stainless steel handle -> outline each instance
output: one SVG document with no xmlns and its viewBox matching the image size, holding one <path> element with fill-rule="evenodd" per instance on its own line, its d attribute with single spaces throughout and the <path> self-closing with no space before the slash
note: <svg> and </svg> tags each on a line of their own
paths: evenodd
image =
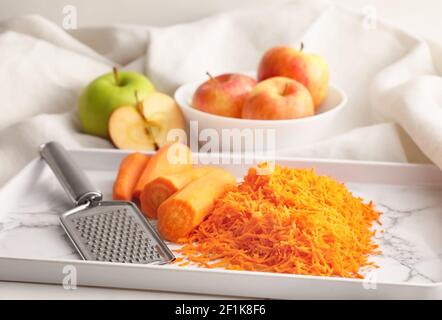
<svg viewBox="0 0 442 320">
<path fill-rule="evenodd" d="M 103 198 L 101 192 L 97 191 L 87 177 L 77 165 L 70 157 L 62 145 L 57 142 L 53 141 L 43 144 L 40 148 L 40 155 L 45 160 L 56 176 L 70 198 L 75 205 L 80 205 L 88 202 L 89 201 L 99 201 Z"/>
</svg>

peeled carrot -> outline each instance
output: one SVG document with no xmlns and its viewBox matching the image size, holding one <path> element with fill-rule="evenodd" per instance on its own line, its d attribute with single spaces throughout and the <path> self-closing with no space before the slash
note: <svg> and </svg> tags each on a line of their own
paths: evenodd
<svg viewBox="0 0 442 320">
<path fill-rule="evenodd" d="M 170 175 L 161 176 L 146 184 L 140 196 L 140 203 L 142 212 L 150 218 L 157 218 L 157 210 L 161 203 L 178 191 L 186 186 L 190 183 L 206 174 L 213 169 L 209 167 L 201 167 L 199 168 L 194 168 Z"/>
<path fill-rule="evenodd" d="M 149 161 L 150 157 L 146 155 L 137 152 L 130 154 L 124 158 L 121 162 L 117 176 L 113 186 L 113 200 L 125 200 L 130 201 L 132 198 L 132 194 L 136 184 L 141 174 L 145 168 Z"/>
<path fill-rule="evenodd" d="M 157 226 L 160 233 L 164 238 L 171 241 L 178 242 L 183 239 L 196 227 L 202 222 L 209 213 L 215 202 L 215 200 L 236 184 L 236 178 L 227 171 L 222 169 L 214 169 L 193 182 L 192 182 L 169 198 L 160 205 L 158 209 L 158 222 Z"/>
<path fill-rule="evenodd" d="M 146 184 L 158 177 L 161 176 L 172 174 L 184 171 L 192 168 L 191 159 L 191 154 L 190 150 L 187 146 L 180 143 L 173 143 L 164 146 L 158 150 L 156 154 L 151 159 L 145 168 L 133 191 L 133 198 L 138 199 Z"/>
</svg>

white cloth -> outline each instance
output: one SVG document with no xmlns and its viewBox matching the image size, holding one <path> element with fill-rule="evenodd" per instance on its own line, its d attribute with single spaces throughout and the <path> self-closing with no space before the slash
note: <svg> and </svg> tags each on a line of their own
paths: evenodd
<svg viewBox="0 0 442 320">
<path fill-rule="evenodd" d="M 0 22 L 0 186 L 35 156 L 38 144 L 54 139 L 61 141 L 68 147 L 111 147 L 110 142 L 81 133 L 76 115 L 76 102 L 81 89 L 95 77 L 110 70 L 114 64 L 146 73 L 161 91 L 172 93 L 177 87 L 209 71 L 214 74 L 230 71 L 243 71 L 254 70 L 263 52 L 270 47 L 279 44 L 298 46 L 301 40 L 305 43 L 305 50 L 321 54 L 330 64 L 331 82 L 344 89 L 349 97 L 348 104 L 335 128 L 335 134 L 324 141 L 285 152 L 285 154 L 300 156 L 407 162 L 433 162 L 442 168 L 442 78 L 437 75 L 428 43 L 384 23 L 367 24 L 366 17 L 322 1 L 296 1 L 280 6 L 225 13 L 190 23 L 161 28 L 144 26 L 117 26 L 97 28 L 83 28 L 68 32 L 38 16 L 23 16 Z"/>
</svg>

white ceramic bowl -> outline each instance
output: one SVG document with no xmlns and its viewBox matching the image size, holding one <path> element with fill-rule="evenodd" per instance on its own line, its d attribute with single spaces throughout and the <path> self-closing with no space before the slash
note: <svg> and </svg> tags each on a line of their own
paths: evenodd
<svg viewBox="0 0 442 320">
<path fill-rule="evenodd" d="M 207 129 L 216 130 L 220 138 L 222 135 L 222 129 L 253 129 L 251 130 L 261 129 L 265 132 L 269 129 L 273 129 L 275 138 L 274 143 L 265 143 L 263 149 L 281 150 L 303 145 L 321 140 L 329 136 L 334 131 L 332 127 L 337 126 L 339 114 L 347 101 L 345 93 L 340 89 L 330 84 L 327 96 L 314 116 L 299 119 L 279 120 L 258 120 L 242 119 L 220 116 L 200 111 L 191 106 L 191 101 L 194 93 L 200 84 L 208 79 L 203 77 L 201 80 L 183 85 L 176 90 L 175 94 L 175 98 L 183 113 L 187 123 L 194 121 L 193 128 L 197 122 L 199 142 L 201 144 L 206 142 L 206 139 L 200 137 L 202 130 Z M 234 146 L 232 146 L 230 151 L 243 151 Z M 191 134 L 195 134 L 195 130 Z"/>
</svg>

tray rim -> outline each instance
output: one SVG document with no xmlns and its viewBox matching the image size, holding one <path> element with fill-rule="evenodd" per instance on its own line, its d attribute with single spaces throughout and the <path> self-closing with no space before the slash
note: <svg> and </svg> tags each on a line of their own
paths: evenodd
<svg viewBox="0 0 442 320">
<path fill-rule="evenodd" d="M 365 279 L 350 278 L 327 276 L 321 276 L 303 275 L 256 271 L 236 270 L 230 270 L 190 267 L 182 267 L 171 265 L 128 264 L 116 262 L 115 263 L 95 261 L 46 258 L 43 259 L 33 258 L 0 257 L 0 261 L 34 262 L 40 262 L 44 263 L 68 265 L 75 264 L 101 266 L 110 268 L 117 267 L 135 269 L 169 270 L 173 271 L 182 272 L 198 273 L 203 272 L 212 273 L 220 275 L 225 274 L 241 276 L 242 275 L 246 275 L 256 277 L 264 276 L 274 278 L 281 278 L 307 280 L 332 282 L 344 282 L 362 285 Z M 431 283 L 412 283 L 385 281 L 376 281 L 376 284 L 380 285 L 384 285 L 402 287 L 435 288 L 442 287 L 442 281 Z"/>
<path fill-rule="evenodd" d="M 385 161 L 363 160 L 342 159 L 334 158 L 319 158 L 311 157 L 287 156 L 281 155 L 283 156 L 276 156 L 274 160 L 284 160 L 306 162 L 310 161 L 314 162 L 325 163 L 358 164 L 368 165 L 372 165 L 377 166 L 377 165 L 397 167 L 412 168 L 421 168 L 438 169 L 442 175 L 442 170 L 434 164 L 430 163 L 413 163 L 403 162 Z M 84 153 L 93 152 L 106 154 L 106 153 L 129 154 L 135 152 L 139 152 L 145 154 L 153 154 L 156 152 L 152 151 L 126 150 L 117 149 L 95 148 L 67 148 L 67 152 Z M 242 155 L 233 153 L 234 154 L 226 154 L 230 157 L 239 158 L 245 158 Z M 202 154 L 203 153 L 193 152 L 191 153 L 194 155 Z M 222 153 L 214 153 L 214 155 L 218 155 L 222 156 Z M 38 160 L 37 156 L 34 160 Z"/>
<path fill-rule="evenodd" d="M 437 186 L 442 185 L 442 169 L 431 163 L 410 163 L 402 162 L 384 161 L 362 160 L 341 159 L 329 158 L 300 157 L 282 156 L 276 156 L 274 160 L 288 161 L 309 162 L 313 162 L 327 164 L 347 164 L 375 166 L 382 166 L 399 168 L 424 169 L 437 171 L 441 177 L 441 183 L 434 184 Z M 113 153 L 122 155 L 129 154 L 133 152 L 142 152 L 140 153 L 151 155 L 155 153 L 154 151 L 146 151 L 126 150 L 102 148 L 67 148 L 68 152 L 89 154 L 90 152 L 102 154 L 111 154 Z M 30 169 L 33 165 L 41 159 L 37 156 L 24 166 L 20 170 L 17 174 L 5 182 L 0 188 L 0 195 L 15 182 Z M 192 156 L 197 156 L 199 153 L 192 152 Z M 233 154 L 232 157 L 237 158 L 238 155 Z M 221 152 L 214 155 L 222 156 Z M 243 158 L 243 155 L 238 157 Z"/>
<path fill-rule="evenodd" d="M 0 256 L 0 262 L 4 261 L 22 263 L 31 262 L 37 262 L 64 265 L 73 264 L 101 266 L 109 268 L 115 267 L 134 269 L 170 270 L 175 272 L 206 273 L 237 275 L 244 275 L 256 277 L 263 276 L 273 278 L 281 278 L 320 281 L 319 280 L 331 283 L 338 283 L 342 282 L 362 285 L 367 280 L 359 279 L 338 277 L 316 276 L 265 272 L 215 269 L 202 268 L 187 266 L 185 268 L 173 265 L 165 265 L 161 266 L 137 264 L 132 264 L 101 262 L 93 261 L 61 259 L 51 258 L 31 258 L 9 257 Z M 422 164 L 376 161 L 367 161 L 336 159 L 310 158 L 282 156 L 277 156 L 274 160 L 287 161 L 309 162 L 329 164 L 355 164 L 375 166 L 411 168 L 435 170 L 442 176 L 442 170 L 433 164 Z M 414 283 L 387 281 L 375 281 L 379 285 L 383 285 L 399 287 L 418 288 L 437 288 L 442 287 L 442 279 L 441 281 L 430 283 Z M 92 153 L 125 155 L 135 151 L 129 150 L 108 149 L 94 148 L 73 148 L 67 150 L 70 152 L 84 154 Z M 33 168 L 40 159 L 36 157 L 25 166 L 13 177 L 4 184 L 0 189 L 0 197 L 4 191 L 14 184 L 20 182 L 20 178 Z M 429 185 L 442 186 L 442 178 L 440 183 Z M 149 154 L 154 153 L 149 151 L 141 153 Z M 0 281 L 4 280 L 0 275 Z M 5 280 L 8 281 L 16 281 L 14 280 Z"/>
</svg>

